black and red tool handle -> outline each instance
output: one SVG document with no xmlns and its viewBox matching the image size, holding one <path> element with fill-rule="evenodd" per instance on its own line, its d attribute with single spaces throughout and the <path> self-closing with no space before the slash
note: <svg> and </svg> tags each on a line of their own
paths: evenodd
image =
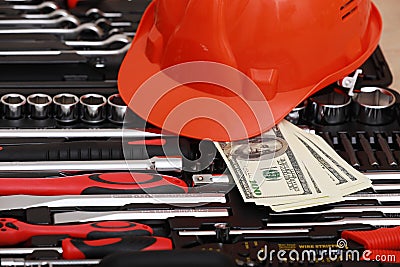
<svg viewBox="0 0 400 267">
<path fill-rule="evenodd" d="M 116 140 L 100 141 L 77 141 L 59 142 L 40 144 L 6 145 L 0 147 L 0 161 L 63 161 L 96 160 L 119 160 L 123 159 L 132 160 L 139 160 L 151 158 L 155 156 L 179 156 L 183 155 L 190 159 L 192 158 L 189 140 L 183 138 L 169 137 L 155 138 L 151 138 L 127 141 Z"/>
<path fill-rule="evenodd" d="M 106 221 L 93 223 L 61 225 L 40 225 L 30 224 L 11 218 L 0 218 L 0 246 L 9 246 L 18 244 L 26 241 L 35 236 L 50 235 L 67 235 L 74 238 L 95 239 L 99 239 L 119 237 L 128 235 L 137 236 L 148 236 L 153 234 L 153 230 L 149 226 L 137 223 L 126 221 Z"/>
<path fill-rule="evenodd" d="M 170 239 L 162 237 L 148 236 L 125 236 L 125 237 L 94 240 L 86 240 L 66 238 L 62 242 L 63 258 L 69 259 L 102 258 L 110 254 L 118 252 L 132 252 L 141 251 L 164 250 L 172 250 L 173 247 Z"/>
<path fill-rule="evenodd" d="M 139 173 L 118 172 L 114 173 L 103 173 L 79 175 L 53 178 L 0 178 L 0 195 L 15 195 L 19 194 L 30 195 L 70 195 L 93 194 L 129 194 L 150 193 L 154 194 L 159 193 L 188 193 L 188 188 L 185 182 L 180 179 L 175 177 L 150 173 Z"/>
</svg>

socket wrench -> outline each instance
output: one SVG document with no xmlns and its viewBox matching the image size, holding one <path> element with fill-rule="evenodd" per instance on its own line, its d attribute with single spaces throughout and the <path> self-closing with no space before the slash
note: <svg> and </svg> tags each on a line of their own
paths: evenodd
<svg viewBox="0 0 400 267">
<path fill-rule="evenodd" d="M 353 96 L 353 99 L 355 107 L 355 116 L 359 122 L 369 125 L 383 125 L 389 123 L 393 120 L 395 115 L 394 108 L 394 104 L 396 103 L 396 99 L 395 95 L 388 90 L 382 88 L 376 87 L 365 87 L 361 88 L 361 92 L 357 93 Z"/>
<path fill-rule="evenodd" d="M 0 99 L 1 104 L 2 103 L 4 117 L 7 119 L 13 120 L 22 118 L 24 115 L 24 106 L 26 103 L 26 99 L 23 95 L 13 93 L 9 94 L 3 95 Z"/>
<path fill-rule="evenodd" d="M 125 104 L 119 94 L 115 94 L 108 97 L 107 101 L 109 109 L 108 110 L 108 120 L 114 123 L 121 124 L 123 123 L 127 108 L 126 104 Z"/>
<path fill-rule="evenodd" d="M 75 122 L 79 117 L 79 108 L 78 106 L 79 102 L 79 98 L 75 95 L 66 93 L 62 93 L 57 95 L 53 97 L 54 109 L 54 116 L 57 121 L 64 123 L 68 123 Z"/>
<path fill-rule="evenodd" d="M 80 97 L 81 111 L 80 117 L 83 122 L 90 123 L 98 123 L 103 122 L 106 118 L 107 110 L 106 108 L 107 100 L 104 96 L 97 94 L 87 94 Z"/>
<path fill-rule="evenodd" d="M 28 113 L 32 119 L 46 119 L 50 117 L 51 116 L 51 112 L 52 98 L 45 94 L 38 93 L 30 95 L 27 97 L 28 109 Z"/>
</svg>

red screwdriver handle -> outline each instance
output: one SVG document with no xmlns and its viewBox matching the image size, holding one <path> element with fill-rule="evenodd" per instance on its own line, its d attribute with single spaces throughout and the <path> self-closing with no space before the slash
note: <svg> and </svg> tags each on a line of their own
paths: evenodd
<svg viewBox="0 0 400 267">
<path fill-rule="evenodd" d="M 15 219 L 9 218 L 0 218 L 0 246 L 4 246 L 15 245 L 26 241 L 34 236 L 47 235 L 68 235 L 74 238 L 94 239 L 119 237 L 127 235 L 140 236 L 148 236 L 153 234 L 153 230 L 147 225 L 125 221 L 106 221 L 93 223 L 61 225 L 37 225 L 25 223 Z"/>
<path fill-rule="evenodd" d="M 347 230 L 342 232 L 342 238 L 349 240 L 352 240 L 362 245 L 367 249 L 374 249 L 378 250 L 382 249 L 395 250 L 400 250 L 400 225 L 399 227 L 389 228 L 382 228 L 374 230 L 362 231 L 351 231 Z"/>
<path fill-rule="evenodd" d="M 126 194 L 149 193 L 186 193 L 188 190 L 186 183 L 180 179 L 174 177 L 156 174 L 142 173 L 116 172 L 118 173 L 99 173 L 95 174 L 71 176 L 54 178 L 0 178 L 0 195 L 14 195 L 18 194 L 35 195 L 69 195 L 92 194 Z"/>
<path fill-rule="evenodd" d="M 63 258 L 68 259 L 102 258 L 110 254 L 117 252 L 135 252 L 139 251 L 162 250 L 172 250 L 172 243 L 170 239 L 161 237 L 145 236 L 124 236 L 126 237 L 105 239 L 86 241 L 88 240 L 71 239 L 69 238 L 62 240 Z"/>
</svg>

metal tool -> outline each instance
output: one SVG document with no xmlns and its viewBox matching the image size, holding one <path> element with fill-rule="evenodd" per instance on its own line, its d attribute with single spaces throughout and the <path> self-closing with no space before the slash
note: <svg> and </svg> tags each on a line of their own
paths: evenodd
<svg viewBox="0 0 400 267">
<path fill-rule="evenodd" d="M 98 16 L 108 18 L 118 18 L 122 17 L 122 13 L 116 12 L 104 12 L 100 10 L 97 8 L 90 8 L 90 9 L 86 11 L 85 15 L 88 17 L 93 16 Z"/>
<path fill-rule="evenodd" d="M 80 97 L 81 111 L 80 115 L 80 119 L 84 122 L 89 123 L 98 123 L 103 122 L 106 118 L 107 110 L 106 108 L 107 100 L 104 96 L 97 94 L 87 94 Z"/>
<path fill-rule="evenodd" d="M 338 89 L 336 89 L 326 94 L 314 96 L 309 99 L 311 106 L 311 112 L 313 119 L 317 123 L 322 124 L 326 124 L 330 125 L 343 123 L 349 120 L 351 99 L 346 93 Z"/>
<path fill-rule="evenodd" d="M 72 94 L 63 93 L 57 95 L 53 97 L 54 109 L 54 116 L 56 120 L 61 122 L 64 123 L 68 123 L 75 122 L 79 117 L 79 106 L 78 108 L 79 99 L 78 97 Z"/>
<path fill-rule="evenodd" d="M 285 118 L 285 119 L 294 124 L 298 124 L 304 117 L 305 115 L 305 111 L 308 104 L 308 102 L 306 101 L 304 101 L 292 110 Z"/>
<path fill-rule="evenodd" d="M 85 41 L 81 40 L 77 41 L 74 40 L 66 41 L 65 42 L 66 45 L 74 47 L 99 47 L 108 46 L 115 43 L 129 44 L 132 40 L 132 39 L 124 34 L 116 34 L 109 36 L 107 39 L 99 41 Z"/>
<path fill-rule="evenodd" d="M 79 19 L 76 17 L 72 15 L 65 15 L 67 16 L 62 16 L 57 18 L 51 19 L 0 19 L 0 26 L 5 25 L 20 25 L 24 26 L 28 25 L 30 26 L 34 25 L 39 26 L 57 26 L 63 24 L 68 23 L 76 27 L 77 26 L 81 24 Z"/>
<path fill-rule="evenodd" d="M 158 133 L 146 132 L 146 131 L 131 129 L 123 128 L 125 129 L 117 128 L 113 129 L 107 128 L 100 128 L 78 129 L 69 128 L 57 129 L 49 129 L 39 128 L 37 129 L 0 129 L 0 138 L 118 138 L 125 137 L 123 138 L 152 137 L 161 137 L 162 135 Z M 63 117 L 59 114 L 59 119 Z"/>
<path fill-rule="evenodd" d="M 77 39 L 79 35 L 83 32 L 90 32 L 95 34 L 96 36 L 101 37 L 105 34 L 103 30 L 97 25 L 93 23 L 85 23 L 73 28 L 47 28 L 39 29 L 41 28 L 35 29 L 1 29 L 0 34 L 11 34 L 9 35 L 16 34 L 50 34 L 61 35 L 67 39 Z"/>
<path fill-rule="evenodd" d="M 54 223 L 59 224 L 59 223 L 80 222 L 84 222 L 104 220 L 162 220 L 175 217 L 195 217 L 200 218 L 223 217 L 228 217 L 229 213 L 227 209 L 221 208 L 177 208 L 175 209 L 148 209 L 128 211 L 93 212 L 78 211 L 72 212 L 58 213 L 54 215 Z M 160 203 L 162 203 L 163 199 L 159 199 Z M 201 203 L 205 203 L 206 199 L 200 201 L 204 201 Z M 179 205 L 184 203 L 175 203 Z"/>
<path fill-rule="evenodd" d="M 27 195 L 9 196 L 4 196 L 0 197 L 0 210 L 23 209 L 27 208 L 45 206 L 54 208 L 59 207 L 118 207 L 130 204 L 188 204 L 211 203 L 226 203 L 225 195 L 221 193 L 195 193 L 163 194 L 145 194 L 119 194 L 97 195 L 77 195 L 55 196 L 31 196 Z M 122 216 L 128 217 L 143 218 L 139 216 L 154 218 L 164 215 L 146 209 L 144 210 L 138 210 L 121 213 Z M 189 212 L 200 213 L 208 211 L 220 213 L 222 210 L 207 209 L 197 210 L 159 210 L 160 213 L 165 213 L 166 216 L 171 216 L 166 213 L 176 214 L 175 213 L 185 213 Z M 81 218 L 90 218 L 119 216 L 117 212 L 114 216 L 110 213 L 95 213 L 91 212 L 87 214 L 84 213 Z M 65 216 L 69 216 L 69 219 L 74 218 L 74 213 L 61 213 Z M 223 214 L 227 214 L 225 209 Z M 56 216 L 62 216 L 60 214 Z"/>
<path fill-rule="evenodd" d="M 353 147 L 349 139 L 348 138 L 346 133 L 339 133 L 340 139 L 345 150 L 349 158 L 349 160 L 351 164 L 353 167 L 357 167 L 361 165 L 360 164 L 358 160 Z"/>
<path fill-rule="evenodd" d="M 119 171 L 134 170 L 138 171 L 143 170 L 150 170 L 178 172 L 182 170 L 182 157 L 152 157 L 154 158 L 143 160 L 127 160 L 83 161 L 42 161 L 20 162 L 0 162 L 0 171 L 36 171 L 74 171 L 78 170 L 83 171 Z"/>
<path fill-rule="evenodd" d="M 72 140 L 68 141 L 31 144 L 19 145 L 8 144 L 0 149 L 0 161 L 17 161 L 21 162 L 40 161 L 80 161 L 107 160 L 121 160 L 125 159 L 132 160 L 142 160 L 154 157 L 179 157 L 183 155 L 192 159 L 196 156 L 191 150 L 189 140 L 181 138 L 179 141 L 174 137 L 168 137 L 160 138 L 154 138 L 126 140 L 91 141 L 76 141 Z"/>
<path fill-rule="evenodd" d="M 0 99 L 1 104 L 2 102 L 4 118 L 12 120 L 15 119 L 19 119 L 23 117 L 24 113 L 24 106 L 26 102 L 26 98 L 22 95 L 13 93 L 9 94 L 3 95 Z"/>
<path fill-rule="evenodd" d="M 385 89 L 377 87 L 362 87 L 359 93 L 357 93 L 353 96 L 353 100 L 355 104 L 355 117 L 359 122 L 370 125 L 383 125 L 391 122 L 394 118 L 394 105 L 396 101 L 395 95 L 389 91 Z"/>
<path fill-rule="evenodd" d="M 46 266 L 67 266 L 74 265 L 72 266 L 81 265 L 96 265 L 100 263 L 102 259 L 94 259 L 72 260 L 56 260 L 58 259 L 52 260 L 28 260 L 24 258 L 1 258 L 0 261 L 0 266 L 39 266 L 37 267 Z"/>
<path fill-rule="evenodd" d="M 48 13 L 28 13 L 22 14 L 19 16 L 28 19 L 46 19 L 59 17 L 63 17 L 71 15 L 69 12 L 63 9 L 58 9 Z"/>
<path fill-rule="evenodd" d="M 115 94 L 108 97 L 107 101 L 109 109 L 108 112 L 108 120 L 114 123 L 121 124 L 124 122 L 125 115 L 127 110 L 127 106 L 123 101 L 119 94 Z"/>
<path fill-rule="evenodd" d="M 52 178 L 0 178 L 0 195 L 38 195 L 42 196 L 59 195 L 66 195 L 119 194 L 142 194 L 147 193 L 151 194 L 158 193 L 188 193 L 188 188 L 185 182 L 175 177 L 149 173 L 139 173 L 120 172 L 116 173 L 100 173 Z"/>
<path fill-rule="evenodd" d="M 35 10 L 50 9 L 55 10 L 59 8 L 57 4 L 53 2 L 49 1 L 48 1 L 35 5 L 8 5 L 0 6 L 0 10 L 3 9 L 8 9 L 32 11 Z"/>
<path fill-rule="evenodd" d="M 133 236 L 128 234 L 114 238 L 104 238 L 96 240 L 87 240 L 66 238 L 62 240 L 61 247 L 50 247 L 28 248 L 0 248 L 0 255 L 15 254 L 29 254 L 35 251 L 46 250 L 54 250 L 62 254 L 63 259 L 80 259 L 101 258 L 113 253 L 120 252 L 127 252 L 157 250 L 172 250 L 172 241 L 169 239 L 164 237 L 146 236 Z"/>
<path fill-rule="evenodd" d="M 396 166 L 398 165 L 397 162 L 393 156 L 392 152 L 388 144 L 386 139 L 382 136 L 383 135 L 379 133 L 375 136 L 377 136 L 378 142 L 381 147 L 390 166 Z"/>
<path fill-rule="evenodd" d="M 372 206 L 364 205 L 360 206 L 355 204 L 355 206 L 348 206 L 330 207 L 329 209 L 318 211 L 313 211 L 291 212 L 270 213 L 270 216 L 276 217 L 285 216 L 294 216 L 317 215 L 328 214 L 343 213 L 351 213 L 374 212 L 381 212 L 385 214 L 400 214 L 400 206 L 396 205 L 390 206 Z"/>
<path fill-rule="evenodd" d="M 46 50 L 28 51 L 30 50 L 22 51 L 0 51 L 0 56 L 58 56 L 64 54 L 75 54 L 85 56 L 104 56 L 121 55 L 125 53 L 129 50 L 130 46 L 130 44 L 128 44 L 120 48 L 111 50 Z M 1 29 L 0 32 L 1 34 Z"/>
<path fill-rule="evenodd" d="M 302 233 L 309 233 L 311 229 L 307 228 L 291 228 L 277 229 L 271 228 L 269 229 L 257 229 L 249 230 L 251 229 L 245 230 L 230 230 L 229 233 L 231 235 L 236 235 L 257 234 L 263 235 L 274 234 L 281 234 Z M 216 234 L 216 231 L 210 230 L 182 230 L 177 233 L 181 236 L 212 236 Z"/>
<path fill-rule="evenodd" d="M 400 202 L 400 193 L 382 193 L 378 194 L 370 193 L 358 193 L 356 194 L 352 194 L 344 197 L 344 200 L 374 200 L 382 202 Z"/>
<path fill-rule="evenodd" d="M 316 222 L 299 222 L 294 220 L 290 223 L 272 222 L 267 224 L 267 226 L 272 227 L 288 227 L 292 226 L 299 227 L 303 227 L 326 226 L 331 226 L 351 224 L 363 224 L 375 226 L 396 226 L 400 225 L 400 218 L 378 218 L 352 217 L 350 218 L 345 218 L 337 220 L 332 221 Z"/>
<path fill-rule="evenodd" d="M 358 134 L 360 142 L 361 145 L 365 153 L 367 154 L 368 160 L 372 167 L 373 166 L 379 166 L 379 164 L 375 156 L 371 146 L 369 142 L 365 137 L 364 134 L 360 134 L 362 133 Z"/>
<path fill-rule="evenodd" d="M 30 95 L 27 98 L 28 109 L 28 113 L 32 119 L 46 119 L 50 117 L 51 117 L 52 113 L 51 107 L 52 103 L 52 98 L 45 94 L 38 93 Z"/>
<path fill-rule="evenodd" d="M 128 235 L 133 235 L 140 236 L 153 234 L 153 230 L 149 226 L 127 221 L 106 221 L 94 223 L 62 225 L 42 225 L 30 224 L 11 218 L 0 218 L 1 225 L 0 226 L 0 246 L 6 246 L 15 245 L 26 241 L 34 236 L 47 235 L 67 235 L 76 238 L 94 239 L 118 237 Z"/>
</svg>

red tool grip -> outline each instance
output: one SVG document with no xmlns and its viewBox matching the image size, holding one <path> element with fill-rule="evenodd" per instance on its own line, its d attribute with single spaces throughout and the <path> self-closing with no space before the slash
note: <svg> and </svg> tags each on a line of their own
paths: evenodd
<svg viewBox="0 0 400 267">
<path fill-rule="evenodd" d="M 139 251 L 162 250 L 172 250 L 172 243 L 170 239 L 161 237 L 139 236 L 124 236 L 126 237 L 105 239 L 86 241 L 88 240 L 71 239 L 69 238 L 62 240 L 63 258 L 68 259 L 102 258 L 110 254 L 118 252 L 134 252 Z"/>
<path fill-rule="evenodd" d="M 80 0 L 67 0 L 68 9 L 69 8 L 75 8 L 77 4 L 79 1 Z"/>
<path fill-rule="evenodd" d="M 119 237 L 127 235 L 139 236 L 152 235 L 153 231 L 150 226 L 126 221 L 106 221 L 94 223 L 61 225 L 39 225 L 29 224 L 10 218 L 0 218 L 0 246 L 5 246 L 16 245 L 27 240 L 33 236 L 46 235 L 68 235 L 74 238 L 94 239 Z"/>
<path fill-rule="evenodd" d="M 117 173 L 91 174 L 53 178 L 0 178 L 0 195 L 13 195 L 17 194 L 36 195 L 69 195 L 92 194 L 126 194 L 149 193 L 186 193 L 188 190 L 186 183 L 178 178 L 156 174 L 144 173 L 139 173 L 119 172 Z"/>
<path fill-rule="evenodd" d="M 395 227 L 393 228 L 383 228 L 374 230 L 364 231 L 351 231 L 347 230 L 342 232 L 342 238 L 354 241 L 364 246 L 365 249 L 383 249 L 396 250 L 400 249 L 400 227 Z"/>
</svg>

